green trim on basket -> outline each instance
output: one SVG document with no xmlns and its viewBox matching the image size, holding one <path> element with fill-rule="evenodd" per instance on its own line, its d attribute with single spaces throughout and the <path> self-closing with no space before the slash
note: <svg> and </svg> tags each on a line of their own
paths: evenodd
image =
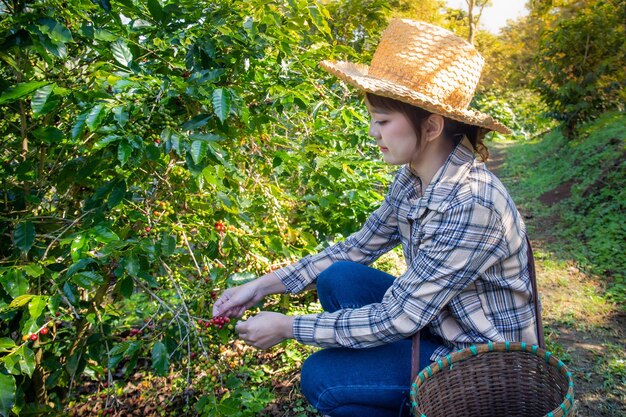
<svg viewBox="0 0 626 417">
<path fill-rule="evenodd" d="M 507 351 L 517 351 L 531 353 L 540 358 L 544 359 L 546 363 L 550 364 L 550 359 L 554 354 L 541 348 L 537 345 L 529 345 L 524 342 L 513 342 L 507 341 L 494 343 L 490 341 L 488 343 L 480 345 L 472 345 L 467 348 L 458 350 L 445 356 L 447 363 L 447 370 L 451 370 L 456 362 L 462 362 L 469 358 L 466 353 L 468 350 L 474 356 L 482 353 L 498 351 L 503 347 Z M 556 363 L 551 365 L 557 368 L 558 371 L 567 378 L 568 389 L 563 402 L 555 409 L 547 413 L 544 417 L 555 417 L 555 412 L 559 415 L 568 416 L 574 409 L 574 385 L 572 373 L 567 367 L 564 362 L 556 358 Z M 418 375 L 420 381 L 415 380 L 411 386 L 412 408 L 416 413 L 418 406 L 418 392 L 421 384 L 434 375 L 440 372 L 444 372 L 443 360 L 441 358 L 436 361 L 438 368 L 435 372 L 430 365 L 424 368 Z M 427 417 L 425 413 L 420 413 L 420 417 Z M 497 345 L 502 346 L 498 350 Z M 530 352 L 528 350 L 530 346 Z"/>
</svg>

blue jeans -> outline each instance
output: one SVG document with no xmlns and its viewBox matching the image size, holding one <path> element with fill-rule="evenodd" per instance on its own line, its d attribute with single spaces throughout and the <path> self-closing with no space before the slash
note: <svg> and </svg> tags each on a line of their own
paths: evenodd
<svg viewBox="0 0 626 417">
<path fill-rule="evenodd" d="M 304 362 L 301 373 L 301 389 L 307 400 L 323 414 L 335 417 L 349 416 L 374 417 L 397 416 L 410 387 L 411 355 L 411 338 L 372 348 L 359 349 L 343 348 L 328 348 L 315 352 Z M 317 289 L 320 302 L 324 310 L 330 312 L 345 308 L 356 308 L 381 301 L 385 292 L 392 284 L 394 277 L 381 271 L 356 263 L 343 261 L 334 263 L 317 278 Z M 442 343 L 441 339 L 432 335 L 425 328 L 421 330 L 420 357 L 420 369 L 430 364 L 430 356 Z"/>
</svg>

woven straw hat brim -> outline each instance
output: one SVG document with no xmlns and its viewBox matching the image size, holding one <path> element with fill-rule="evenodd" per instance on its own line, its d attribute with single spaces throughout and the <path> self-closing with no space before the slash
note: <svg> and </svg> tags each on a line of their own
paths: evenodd
<svg viewBox="0 0 626 417">
<path fill-rule="evenodd" d="M 351 85 L 367 92 L 401 101 L 424 109 L 430 112 L 444 116 L 457 121 L 505 134 L 511 133 L 510 129 L 487 114 L 471 109 L 458 109 L 445 104 L 434 102 L 431 98 L 413 90 L 383 79 L 368 76 L 370 66 L 343 61 L 322 61 L 320 64 L 322 68 Z"/>
</svg>

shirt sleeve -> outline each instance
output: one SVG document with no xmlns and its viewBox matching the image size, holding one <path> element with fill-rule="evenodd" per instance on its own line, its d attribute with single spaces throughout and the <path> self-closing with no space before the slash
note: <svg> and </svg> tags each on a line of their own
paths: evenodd
<svg viewBox="0 0 626 417">
<path fill-rule="evenodd" d="M 408 337 L 425 326 L 457 295 L 495 262 L 507 254 L 501 223 L 494 212 L 481 205 L 475 204 L 451 208 L 444 213 L 437 213 L 424 227 L 424 233 L 418 251 L 406 273 L 395 280 L 381 302 L 354 309 L 344 309 L 333 312 L 299 316 L 294 319 L 293 329 L 295 339 L 303 343 L 324 347 L 340 347 L 363 348 L 385 344 Z"/>
<path fill-rule="evenodd" d="M 334 262 L 346 260 L 368 265 L 372 263 L 382 255 L 397 246 L 400 242 L 400 234 L 396 212 L 391 201 L 390 195 L 394 187 L 390 187 L 390 191 L 378 209 L 373 212 L 365 223 L 361 230 L 351 235 L 342 242 L 335 244 L 316 254 L 305 257 L 296 263 L 281 269 L 275 272 L 290 293 L 298 293 L 315 280 L 319 274 Z"/>
</svg>

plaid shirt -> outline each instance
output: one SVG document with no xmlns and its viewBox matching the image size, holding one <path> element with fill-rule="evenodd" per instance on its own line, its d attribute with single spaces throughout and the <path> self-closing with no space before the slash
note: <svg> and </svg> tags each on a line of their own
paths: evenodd
<svg viewBox="0 0 626 417">
<path fill-rule="evenodd" d="M 523 221 L 504 186 L 482 163 L 476 161 L 469 142 L 466 138 L 451 154 L 422 195 L 420 179 L 406 165 L 399 170 L 382 204 L 368 219 L 362 229 L 341 242 L 276 272 L 290 293 L 297 293 L 313 282 L 322 271 L 335 261 L 346 260 L 368 265 L 401 243 L 408 268 L 387 291 L 381 302 L 358 308 L 298 316 L 294 320 L 293 330 L 295 339 L 303 343 L 325 347 L 365 348 L 393 342 L 410 336 L 427 325 L 432 333 L 442 337 L 445 345 L 433 353 L 432 360 L 475 343 L 507 341 L 537 342 L 531 285 L 527 268 L 527 249 Z"/>
</svg>

